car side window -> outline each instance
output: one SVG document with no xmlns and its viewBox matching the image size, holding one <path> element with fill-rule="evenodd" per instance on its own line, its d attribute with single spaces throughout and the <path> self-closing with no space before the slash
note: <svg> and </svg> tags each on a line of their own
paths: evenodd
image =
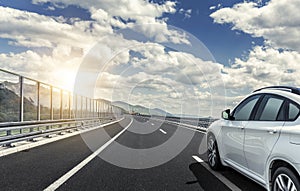
<svg viewBox="0 0 300 191">
<path fill-rule="evenodd" d="M 283 102 L 284 104 L 284 99 L 275 97 L 268 97 L 264 107 L 261 114 L 259 118 L 259 120 L 264 121 L 276 121 L 278 116 L 279 116 L 279 112 L 282 107 Z"/>
<path fill-rule="evenodd" d="M 249 119 L 254 108 L 256 104 L 260 97 L 260 95 L 254 95 L 256 96 L 252 96 L 243 101 L 240 105 L 238 105 L 234 111 L 233 115 L 234 119 L 240 121 L 249 120 Z"/>
<path fill-rule="evenodd" d="M 294 104 L 293 103 L 289 103 L 288 106 L 288 120 L 291 121 L 295 120 L 298 116 L 299 115 L 299 111 L 300 111 L 298 107 Z"/>
</svg>

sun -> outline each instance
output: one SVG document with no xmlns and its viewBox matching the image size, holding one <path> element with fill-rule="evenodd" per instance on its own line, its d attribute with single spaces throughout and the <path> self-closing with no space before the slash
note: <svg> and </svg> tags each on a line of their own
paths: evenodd
<svg viewBox="0 0 300 191">
<path fill-rule="evenodd" d="M 55 73 L 57 74 L 55 75 L 60 87 L 64 90 L 68 91 L 73 92 L 74 88 L 75 80 L 76 73 L 72 71 L 66 70 L 62 70 Z"/>
</svg>

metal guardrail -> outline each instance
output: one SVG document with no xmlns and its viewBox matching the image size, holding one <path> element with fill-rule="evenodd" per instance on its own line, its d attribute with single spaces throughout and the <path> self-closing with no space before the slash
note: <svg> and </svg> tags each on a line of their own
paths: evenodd
<svg viewBox="0 0 300 191">
<path fill-rule="evenodd" d="M 206 118 L 199 118 L 191 119 L 177 118 L 173 118 L 167 117 L 166 120 L 175 122 L 184 124 L 193 126 L 205 129 L 207 129 L 213 122 L 217 120 L 218 119 Z"/>
<path fill-rule="evenodd" d="M 151 115 L 142 115 L 140 116 L 150 117 L 154 117 L 158 118 L 162 120 L 165 120 L 169 122 L 174 122 L 174 124 L 184 124 L 190 126 L 196 127 L 204 129 L 206 129 L 215 121 L 219 119 L 215 118 L 188 118 L 180 117 L 166 116 L 166 117 L 155 115 L 149 116 Z"/>
<path fill-rule="evenodd" d="M 29 141 L 39 137 L 46 137 L 52 134 L 58 134 L 67 131 L 77 130 L 80 128 L 87 128 L 95 126 L 105 120 L 118 116 L 123 114 L 123 110 L 119 107 L 113 106 L 110 102 L 105 100 L 92 98 L 75 94 L 69 91 L 50 84 L 46 83 L 12 72 L 0 68 L 0 146 L 12 146 L 12 143 L 23 141 Z"/>
<path fill-rule="evenodd" d="M 189 119 L 174 117 L 162 117 L 156 116 L 157 119 L 168 123 L 182 126 L 195 129 L 204 132 L 206 132 L 208 128 L 213 122 L 217 120 L 218 119 L 206 118 L 187 118 Z"/>
<path fill-rule="evenodd" d="M 1 124 L 0 133 L 0 146 L 12 147 L 14 143 L 22 141 L 33 141 L 38 138 L 45 137 L 49 137 L 55 134 L 61 134 L 65 132 L 77 131 L 81 129 L 85 129 L 89 128 L 94 127 L 101 124 L 105 121 L 109 121 L 114 118 L 110 117 L 108 118 L 91 118 L 72 120 L 55 121 L 39 122 L 24 123 L 14 124 L 16 126 L 9 126 L 5 127 L 5 124 Z M 9 122 L 8 125 L 12 125 Z M 1 135 L 2 132 L 2 137 Z"/>
<path fill-rule="evenodd" d="M 120 114 L 124 111 L 122 109 L 113 105 L 108 101 L 100 99 L 96 99 L 73 93 L 69 91 L 50 84 L 26 77 L 16 73 L 0 68 L 0 92 L 1 94 L 0 101 L 14 103 L 14 107 L 11 107 L 12 104 L 3 104 L 0 113 L 0 123 L 13 122 L 34 121 L 57 120 L 92 117 L 104 117 L 108 114 L 114 113 L 115 114 Z"/>
</svg>

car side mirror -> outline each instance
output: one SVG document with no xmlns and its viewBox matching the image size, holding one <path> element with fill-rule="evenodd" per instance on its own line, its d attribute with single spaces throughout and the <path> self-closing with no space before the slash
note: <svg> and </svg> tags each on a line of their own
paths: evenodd
<svg viewBox="0 0 300 191">
<path fill-rule="evenodd" d="M 222 114 L 222 118 L 226 120 L 233 120 L 234 118 L 235 117 L 231 116 L 230 112 L 231 114 L 230 109 L 227 109 L 223 111 Z"/>
</svg>

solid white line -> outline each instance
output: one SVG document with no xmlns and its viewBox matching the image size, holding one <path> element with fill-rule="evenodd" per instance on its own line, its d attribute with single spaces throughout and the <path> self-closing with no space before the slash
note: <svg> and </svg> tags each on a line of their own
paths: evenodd
<svg viewBox="0 0 300 191">
<path fill-rule="evenodd" d="M 131 122 L 120 132 L 107 142 L 92 154 L 89 156 L 76 166 L 60 178 L 43 190 L 46 191 L 52 191 L 57 189 L 58 188 L 71 177 L 87 164 L 99 154 L 114 141 L 123 133 L 129 128 L 133 121 L 133 119 L 131 119 Z"/>
<path fill-rule="evenodd" d="M 167 134 L 167 132 L 162 129 L 158 129 L 164 134 Z"/>
<path fill-rule="evenodd" d="M 195 156 L 191 156 L 204 167 L 212 174 L 222 182 L 230 189 L 233 191 L 241 191 L 241 189 L 234 184 L 220 173 L 216 171 L 214 171 L 210 168 L 208 164 L 203 161 L 200 157 L 193 155 Z M 203 162 L 200 162 L 201 161 Z"/>
<path fill-rule="evenodd" d="M 202 159 L 195 155 L 191 156 L 198 162 L 200 163 L 204 162 Z"/>
</svg>

